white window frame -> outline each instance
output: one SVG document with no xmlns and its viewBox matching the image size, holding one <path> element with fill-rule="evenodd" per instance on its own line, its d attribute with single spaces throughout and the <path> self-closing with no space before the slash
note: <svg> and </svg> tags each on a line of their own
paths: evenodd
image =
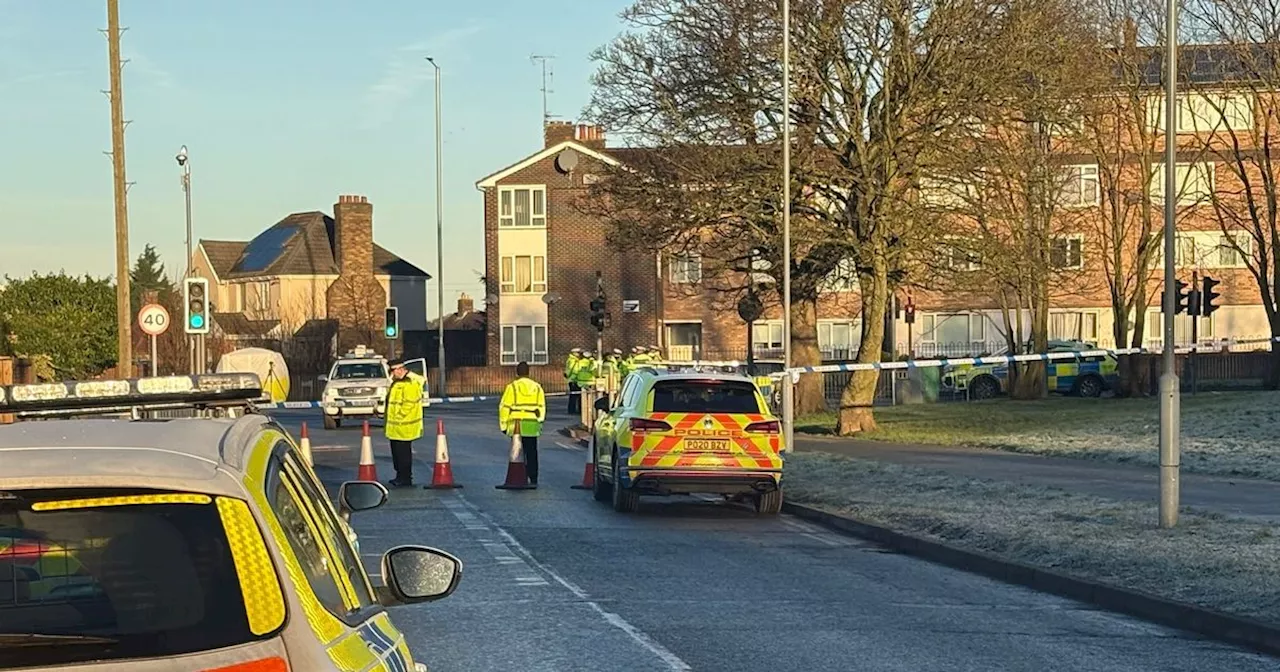
<svg viewBox="0 0 1280 672">
<path fill-rule="evenodd" d="M 508 255 L 500 258 L 500 294 L 545 294 L 547 290 L 546 271 L 546 259 L 544 255 Z M 517 291 L 515 283 L 515 268 L 517 261 L 522 258 L 529 259 L 530 269 L 530 289 L 526 291 Z M 541 278 L 538 273 L 538 264 L 541 260 Z"/>
<path fill-rule="evenodd" d="M 1252 253 L 1253 238 L 1248 232 L 1236 232 L 1229 233 L 1218 232 L 1219 243 L 1214 251 L 1213 258 L 1215 263 L 1214 268 L 1245 268 Z M 1234 239 L 1240 249 L 1238 250 L 1230 244 L 1230 239 Z M 1224 260 L 1224 255 L 1230 255 L 1233 260 Z"/>
<path fill-rule="evenodd" d="M 1255 101 L 1252 92 L 1226 92 L 1206 93 L 1196 92 L 1178 94 L 1176 109 L 1177 134 L 1187 134 L 1238 131 L 1251 131 L 1255 125 Z M 1165 98 L 1162 94 L 1147 98 L 1147 127 L 1161 133 L 1165 124 Z"/>
<path fill-rule="evenodd" d="M 780 320 L 758 320 L 752 323 L 753 335 L 753 348 L 757 353 L 762 352 L 780 351 L 785 348 L 784 341 L 786 337 L 784 330 L 784 323 Z M 758 335 L 761 330 L 765 330 L 766 336 L 763 340 Z M 779 340 L 774 341 L 773 336 L 775 332 L 779 335 Z"/>
<path fill-rule="evenodd" d="M 517 334 L 519 329 L 530 329 L 530 339 L 532 346 L 531 355 L 528 361 L 529 365 L 546 365 L 549 360 L 547 349 L 547 324 L 501 324 L 500 329 L 500 363 L 504 366 L 513 366 L 519 363 L 519 354 L 517 350 Z M 538 350 L 538 336 L 540 332 L 542 337 L 542 348 Z"/>
<path fill-rule="evenodd" d="M 967 329 L 970 345 L 979 344 L 985 344 L 985 332 L 986 320 L 985 316 L 979 313 L 955 312 L 951 313 L 927 313 L 921 315 L 921 343 L 937 344 L 937 328 L 938 322 L 960 318 L 965 318 L 968 322 Z"/>
<path fill-rule="evenodd" d="M 1163 314 L 1160 308 L 1148 309 L 1144 333 L 1147 347 L 1162 347 L 1163 333 Z M 1175 348 L 1189 346 L 1191 329 L 1190 316 L 1180 314 L 1175 316 Z M 1215 314 L 1205 317 L 1201 315 L 1197 335 L 1199 344 L 1215 339 Z M 1185 340 L 1178 339 L 1179 335 L 1187 336 Z"/>
<path fill-rule="evenodd" d="M 673 284 L 699 284 L 702 280 L 702 259 L 700 253 L 684 252 L 670 255 L 669 262 L 669 281 Z"/>
<path fill-rule="evenodd" d="M 964 236 L 950 235 L 944 237 L 942 253 L 944 267 L 952 270 L 969 271 L 975 271 L 982 268 L 982 257 L 980 252 L 965 246 L 954 245 L 951 241 L 967 240 Z M 964 263 L 958 263 L 956 259 L 962 255 L 965 259 Z"/>
<path fill-rule="evenodd" d="M 836 350 L 847 351 L 849 359 L 856 356 L 861 340 L 861 320 L 856 318 L 847 319 L 823 319 L 818 321 L 817 330 L 819 350 L 824 358 L 839 359 L 834 357 Z M 849 336 L 847 347 L 836 348 L 831 337 L 836 326 L 847 326 L 849 330 Z M 824 330 L 827 335 L 824 339 Z"/>
<path fill-rule="evenodd" d="M 1070 235 L 1053 236 L 1050 240 L 1050 249 L 1049 258 L 1050 266 L 1055 270 L 1080 270 L 1084 268 L 1084 238 L 1083 234 L 1068 234 Z M 1068 242 L 1065 257 L 1066 264 L 1062 266 L 1053 266 L 1053 253 L 1052 249 L 1054 242 L 1061 240 Z M 1071 251 L 1070 244 L 1071 241 L 1077 241 L 1079 248 L 1079 253 L 1075 264 L 1070 264 L 1070 255 Z"/>
<path fill-rule="evenodd" d="M 1090 342 L 1097 342 L 1101 333 L 1100 324 L 1100 311 L 1092 310 L 1052 309 L 1049 312 L 1051 321 L 1053 315 L 1072 315 L 1079 316 L 1079 323 L 1081 327 L 1081 334 L 1078 338 L 1083 341 Z M 1084 333 L 1088 320 L 1092 320 L 1092 334 Z M 1051 332 L 1049 338 L 1055 338 Z"/>
<path fill-rule="evenodd" d="M 522 230 L 547 228 L 547 192 L 546 185 L 511 185 L 499 187 L 497 193 L 498 228 Z M 521 225 L 516 222 L 515 209 L 515 199 L 518 191 L 528 191 L 530 206 L 529 224 Z M 504 196 L 508 197 L 508 207 L 504 209 Z M 539 194 L 541 198 L 541 212 L 537 207 Z"/>
<path fill-rule="evenodd" d="M 1076 182 L 1079 187 L 1079 192 L 1085 199 L 1074 202 L 1067 201 L 1060 198 L 1061 204 L 1064 208 L 1085 208 L 1097 206 L 1100 202 L 1100 176 L 1098 164 L 1073 164 L 1062 167 L 1069 173 L 1066 177 L 1059 195 L 1065 195 L 1066 191 L 1065 186 L 1071 182 Z M 1087 198 L 1086 185 L 1090 182 L 1092 183 L 1092 198 Z"/>
<path fill-rule="evenodd" d="M 1185 169 L 1185 176 L 1180 175 L 1176 178 L 1177 182 L 1176 187 L 1178 191 L 1176 203 L 1180 205 L 1193 205 L 1203 203 L 1211 199 L 1216 190 L 1216 163 L 1211 161 L 1181 162 L 1175 165 L 1175 172 L 1180 173 Z M 1149 189 L 1151 198 L 1157 202 L 1163 203 L 1164 199 L 1165 179 L 1164 163 L 1155 163 L 1154 168 L 1154 175 Z M 1190 194 L 1187 187 L 1192 175 L 1198 168 L 1203 170 L 1207 178 L 1207 188 L 1202 194 Z"/>
</svg>

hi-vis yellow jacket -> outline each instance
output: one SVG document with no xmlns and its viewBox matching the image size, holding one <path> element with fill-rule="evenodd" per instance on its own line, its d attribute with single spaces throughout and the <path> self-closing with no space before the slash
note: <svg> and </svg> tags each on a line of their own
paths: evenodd
<svg viewBox="0 0 1280 672">
<path fill-rule="evenodd" d="M 425 378 L 410 370 L 402 380 L 393 380 L 388 392 L 386 406 L 385 433 L 388 439 L 411 441 L 420 438 L 423 433 L 423 413 L 422 406 Z"/>
<path fill-rule="evenodd" d="M 542 425 L 546 415 L 545 394 L 540 384 L 530 378 L 521 377 L 514 380 L 506 386 L 500 401 L 499 414 L 500 429 L 509 436 L 515 434 L 533 437 L 540 436 Z"/>
</svg>

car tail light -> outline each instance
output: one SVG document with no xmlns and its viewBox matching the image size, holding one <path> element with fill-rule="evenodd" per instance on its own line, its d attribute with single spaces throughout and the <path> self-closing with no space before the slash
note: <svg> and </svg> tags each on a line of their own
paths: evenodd
<svg viewBox="0 0 1280 672">
<path fill-rule="evenodd" d="M 780 424 L 778 420 L 765 421 L 752 423 L 745 428 L 747 432 L 771 434 L 780 434 Z"/>
<path fill-rule="evenodd" d="M 283 658 L 276 657 L 262 659 L 235 664 L 228 666 L 204 670 L 204 672 L 289 672 L 289 667 L 287 663 Z"/>
<path fill-rule="evenodd" d="M 632 418 L 630 421 L 630 430 L 634 432 L 656 432 L 671 431 L 672 427 L 667 423 L 663 421 L 640 418 Z"/>
</svg>

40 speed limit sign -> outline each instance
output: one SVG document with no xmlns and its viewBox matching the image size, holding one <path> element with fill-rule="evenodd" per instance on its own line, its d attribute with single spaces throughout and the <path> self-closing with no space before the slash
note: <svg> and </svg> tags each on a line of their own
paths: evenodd
<svg viewBox="0 0 1280 672">
<path fill-rule="evenodd" d="M 166 332 L 169 327 L 170 321 L 170 313 L 160 304 L 147 304 L 140 309 L 138 316 L 139 326 L 145 334 L 152 336 L 159 336 Z"/>
</svg>

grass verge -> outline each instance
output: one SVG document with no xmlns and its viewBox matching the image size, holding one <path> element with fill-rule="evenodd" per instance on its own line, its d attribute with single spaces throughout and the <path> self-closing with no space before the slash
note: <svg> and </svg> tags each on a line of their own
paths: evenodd
<svg viewBox="0 0 1280 672">
<path fill-rule="evenodd" d="M 973 446 L 1052 456 L 1102 460 L 1151 466 L 1158 464 L 1158 407 L 1156 399 L 1098 399 L 1054 398 L 1035 401 L 997 400 L 978 402 L 900 406 L 876 410 L 878 429 L 857 438 L 902 443 Z M 1280 392 L 1217 392 L 1181 396 L 1182 466 L 1193 472 L 1280 480 L 1280 453 L 1274 449 L 1274 437 L 1280 434 Z M 806 433 L 827 434 L 834 432 L 835 414 L 827 413 L 798 418 L 795 430 Z"/>
<path fill-rule="evenodd" d="M 1156 505 L 1121 502 L 1053 489 L 958 477 L 939 471 L 819 453 L 800 453 L 787 457 L 787 499 L 928 538 L 1077 576 L 1280 625 L 1280 567 L 1274 560 L 1280 553 L 1280 526 L 1185 510 L 1176 529 L 1158 529 Z"/>
</svg>

